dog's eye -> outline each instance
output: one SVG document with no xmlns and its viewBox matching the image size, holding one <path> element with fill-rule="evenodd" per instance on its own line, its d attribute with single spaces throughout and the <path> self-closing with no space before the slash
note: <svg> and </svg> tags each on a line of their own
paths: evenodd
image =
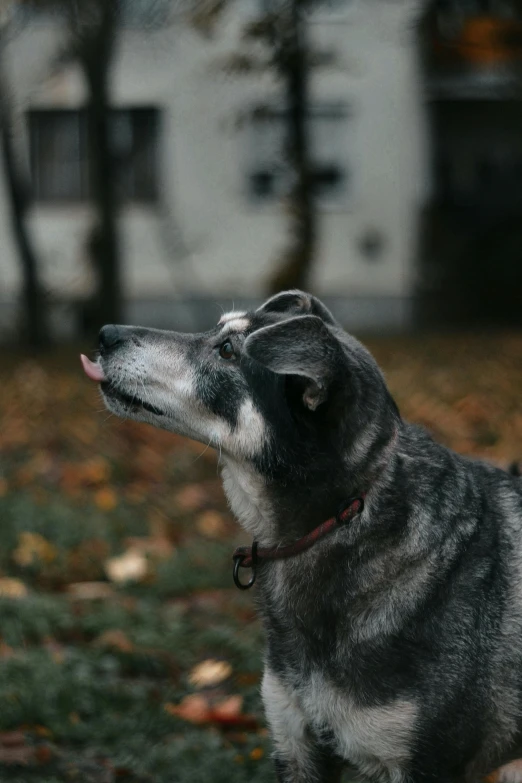
<svg viewBox="0 0 522 783">
<path fill-rule="evenodd" d="M 236 357 L 234 349 L 232 344 L 230 341 L 226 341 L 219 347 L 219 353 L 222 358 L 228 361 L 234 360 Z"/>
</svg>

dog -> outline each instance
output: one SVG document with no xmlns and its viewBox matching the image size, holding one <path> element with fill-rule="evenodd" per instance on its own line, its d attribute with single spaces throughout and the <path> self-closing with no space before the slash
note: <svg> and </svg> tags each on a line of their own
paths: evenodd
<svg viewBox="0 0 522 783">
<path fill-rule="evenodd" d="M 272 296 L 257 311 L 226 313 L 211 331 L 195 335 L 124 326 L 106 326 L 101 330 L 98 360 L 82 359 L 87 376 L 100 383 L 105 404 L 114 413 L 207 443 L 219 451 L 224 488 L 234 514 L 256 542 L 252 549 L 237 555 L 236 566 L 250 563 L 267 644 L 262 696 L 273 741 L 276 775 L 281 783 L 338 782 L 347 763 L 368 779 L 388 783 L 452 783 L 477 780 L 517 756 L 522 722 L 522 480 L 491 465 L 465 458 L 434 442 L 426 431 L 404 422 L 372 355 L 341 327 L 319 299 L 297 290 Z M 495 780 L 512 780 L 516 763 L 497 775 Z"/>
</svg>

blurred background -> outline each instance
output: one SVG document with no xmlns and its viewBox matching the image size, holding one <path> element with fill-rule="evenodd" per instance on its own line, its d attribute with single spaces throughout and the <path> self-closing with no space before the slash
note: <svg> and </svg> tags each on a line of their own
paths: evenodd
<svg viewBox="0 0 522 783">
<path fill-rule="evenodd" d="M 92 384 L 81 373 L 77 352 L 93 350 L 101 324 L 122 322 L 193 331 L 213 326 L 223 310 L 253 307 L 269 294 L 292 286 L 317 294 L 374 352 L 405 417 L 425 425 L 448 447 L 505 466 L 522 456 L 522 4 L 521 0 L 0 0 L 0 661 L 0 779 L 11 783 L 232 782 L 273 780 L 269 741 L 258 696 L 263 641 L 251 599 L 231 588 L 231 552 L 242 537 L 224 502 L 214 452 L 195 443 L 108 416 Z"/>
</svg>

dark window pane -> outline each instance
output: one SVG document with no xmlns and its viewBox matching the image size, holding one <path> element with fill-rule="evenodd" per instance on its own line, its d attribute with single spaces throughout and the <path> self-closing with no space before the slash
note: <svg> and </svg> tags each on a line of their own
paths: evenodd
<svg viewBox="0 0 522 783">
<path fill-rule="evenodd" d="M 37 111 L 29 114 L 30 128 L 31 160 L 32 177 L 35 198 L 46 201 L 77 200 L 84 198 L 88 195 L 86 138 L 84 117 L 82 113 L 75 111 Z"/>
<path fill-rule="evenodd" d="M 65 110 L 46 110 L 29 112 L 32 181 L 34 198 L 41 201 L 84 200 L 90 196 L 87 127 L 85 111 Z M 158 166 L 157 155 L 159 120 L 159 111 L 153 108 L 114 109 L 111 113 L 110 133 L 118 197 L 123 200 L 150 202 L 158 199 Z"/>
<path fill-rule="evenodd" d="M 316 166 L 314 174 L 314 189 L 317 196 L 333 194 L 344 185 L 345 175 L 340 167 L 334 164 Z"/>
<path fill-rule="evenodd" d="M 157 163 L 158 111 L 151 109 L 140 109 L 131 111 L 133 134 L 133 140 L 131 156 L 131 173 L 129 197 L 141 201 L 154 201 L 158 198 L 157 177 Z"/>
</svg>

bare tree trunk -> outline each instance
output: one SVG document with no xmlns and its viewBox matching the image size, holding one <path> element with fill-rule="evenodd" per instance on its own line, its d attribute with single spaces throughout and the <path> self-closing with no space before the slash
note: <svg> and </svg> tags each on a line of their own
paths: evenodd
<svg viewBox="0 0 522 783">
<path fill-rule="evenodd" d="M 113 157 L 110 146 L 110 104 L 108 99 L 106 82 L 102 79 L 93 79 L 90 88 L 91 92 L 87 112 L 91 185 L 97 213 L 96 225 L 93 230 L 90 246 L 96 268 L 98 283 L 96 316 L 100 323 L 120 323 L 122 319 L 122 296 L 121 263 L 117 225 L 118 209 L 115 181 Z"/>
<path fill-rule="evenodd" d="M 119 0 L 85 0 L 71 12 L 70 27 L 72 43 L 72 55 L 76 57 L 84 73 L 89 92 L 86 108 L 89 144 L 89 169 L 93 203 L 96 211 L 96 220 L 90 240 L 89 247 L 97 277 L 97 289 L 93 317 L 98 326 L 107 323 L 119 323 L 122 319 L 122 276 L 120 250 L 117 222 L 118 212 L 114 156 L 111 147 L 111 109 L 109 91 L 110 68 L 115 46 L 119 9 Z"/>
<path fill-rule="evenodd" d="M 22 298 L 24 317 L 24 338 L 28 346 L 35 351 L 41 350 L 49 344 L 49 335 L 44 296 L 39 277 L 37 257 L 27 229 L 26 218 L 29 205 L 28 191 L 22 176 L 18 170 L 12 137 L 11 116 L 7 92 L 3 76 L 0 72 L 0 126 L 2 157 L 8 193 L 11 224 L 22 270 Z"/>
<path fill-rule="evenodd" d="M 306 22 L 302 17 L 303 0 L 291 0 L 288 15 L 286 39 L 280 49 L 279 70 L 284 79 L 287 104 L 286 155 L 291 168 L 292 186 L 288 199 L 291 241 L 290 246 L 284 254 L 280 265 L 269 281 L 269 291 L 273 293 L 286 288 L 303 288 L 307 286 L 316 248 L 316 210 L 313 191 L 314 185 L 309 137 L 309 54 L 306 36 Z"/>
</svg>

